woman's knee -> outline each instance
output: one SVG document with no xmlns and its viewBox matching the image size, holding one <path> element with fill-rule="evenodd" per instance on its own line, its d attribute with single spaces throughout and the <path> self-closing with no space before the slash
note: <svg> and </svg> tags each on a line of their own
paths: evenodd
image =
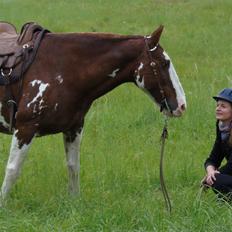
<svg viewBox="0 0 232 232">
<path fill-rule="evenodd" d="M 228 193 L 232 191 L 232 176 L 224 175 L 219 173 L 215 175 L 216 179 L 212 186 L 213 189 L 219 192 L 224 193 Z"/>
</svg>

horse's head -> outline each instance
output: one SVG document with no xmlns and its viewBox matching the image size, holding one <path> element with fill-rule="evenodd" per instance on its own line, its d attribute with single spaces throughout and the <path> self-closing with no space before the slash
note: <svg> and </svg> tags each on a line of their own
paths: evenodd
<svg viewBox="0 0 232 232">
<path fill-rule="evenodd" d="M 159 44 L 159 40 L 164 26 L 160 26 L 151 36 L 144 37 L 144 51 L 139 61 L 138 67 L 135 72 L 135 80 L 137 85 L 148 93 L 156 103 L 160 106 L 160 110 L 164 112 L 167 116 L 181 116 L 186 108 L 186 101 L 184 91 L 179 80 L 173 65 L 168 55 Z"/>
</svg>

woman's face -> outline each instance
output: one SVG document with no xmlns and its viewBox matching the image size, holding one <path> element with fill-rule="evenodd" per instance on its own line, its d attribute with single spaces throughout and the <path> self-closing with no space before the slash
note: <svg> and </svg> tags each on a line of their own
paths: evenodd
<svg viewBox="0 0 232 232">
<path fill-rule="evenodd" d="M 220 100 L 217 101 L 216 110 L 216 119 L 224 122 L 230 122 L 232 119 L 232 107 L 230 103 L 226 101 Z"/>
</svg>

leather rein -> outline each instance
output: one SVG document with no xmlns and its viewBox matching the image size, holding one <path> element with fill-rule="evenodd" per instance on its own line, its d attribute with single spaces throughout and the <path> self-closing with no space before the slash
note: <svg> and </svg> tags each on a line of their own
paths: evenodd
<svg viewBox="0 0 232 232">
<path fill-rule="evenodd" d="M 161 142 L 160 161 L 160 180 L 161 188 L 165 202 L 166 207 L 168 212 L 171 213 L 172 209 L 171 201 L 170 200 L 165 183 L 164 179 L 163 168 L 163 160 L 164 154 L 165 140 L 167 139 L 168 135 L 168 118 L 165 114 L 164 116 L 165 117 L 164 121 L 164 124 L 161 136 Z M 147 53 L 150 61 L 149 62 L 153 73 L 155 78 L 157 78 L 158 85 L 160 93 L 162 97 L 162 99 L 160 105 L 160 112 L 161 112 L 165 109 L 169 111 L 170 112 L 172 112 L 168 104 L 167 99 L 165 96 L 165 93 L 160 83 L 155 66 L 156 66 L 156 64 L 153 60 L 152 58 L 151 51 L 153 51 L 157 48 L 158 44 L 153 48 L 151 50 L 149 47 L 148 42 L 146 37 L 144 37 Z"/>
</svg>

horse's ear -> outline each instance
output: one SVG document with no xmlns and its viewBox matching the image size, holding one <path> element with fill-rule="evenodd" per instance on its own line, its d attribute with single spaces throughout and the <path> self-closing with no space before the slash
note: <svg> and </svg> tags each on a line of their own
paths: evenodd
<svg viewBox="0 0 232 232">
<path fill-rule="evenodd" d="M 159 44 L 160 37 L 162 33 L 164 27 L 165 26 L 161 25 L 151 34 L 151 38 L 149 40 L 149 47 L 152 48 L 156 46 L 157 46 L 158 42 Z"/>
</svg>

